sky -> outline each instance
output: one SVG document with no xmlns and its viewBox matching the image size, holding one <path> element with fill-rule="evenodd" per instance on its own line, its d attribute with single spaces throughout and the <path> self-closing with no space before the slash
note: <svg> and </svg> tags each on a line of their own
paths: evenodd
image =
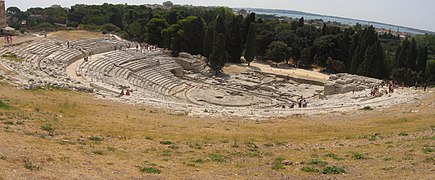
<svg viewBox="0 0 435 180">
<path fill-rule="evenodd" d="M 371 21 L 404 26 L 435 32 L 435 21 L 431 18 L 435 18 L 435 0 L 171 0 L 175 4 L 186 4 L 206 6 L 250 7 L 255 8 L 282 9 L 295 10 L 318 14 L 343 17 Z M 6 7 L 15 6 L 25 11 L 28 7 L 47 7 L 53 4 L 58 4 L 67 7 L 76 4 L 100 4 L 105 3 L 122 4 L 126 3 L 131 4 L 161 4 L 163 0 L 74 0 L 5 0 Z"/>
</svg>

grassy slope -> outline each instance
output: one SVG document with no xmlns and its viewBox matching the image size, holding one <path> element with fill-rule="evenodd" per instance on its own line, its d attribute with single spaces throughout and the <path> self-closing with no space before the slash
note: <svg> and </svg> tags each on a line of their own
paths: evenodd
<svg viewBox="0 0 435 180">
<path fill-rule="evenodd" d="M 61 178 L 65 177 L 78 178 L 175 178 L 214 179 L 222 177 L 243 178 L 249 177 L 268 178 L 280 178 L 289 177 L 310 178 L 321 176 L 334 176 L 338 178 L 401 178 L 405 176 L 411 176 L 416 179 L 432 179 L 434 168 L 434 138 L 435 114 L 433 105 L 435 98 L 433 92 L 427 99 L 386 110 L 363 111 L 340 114 L 323 115 L 316 117 L 295 117 L 260 122 L 236 119 L 202 119 L 171 115 L 164 110 L 116 103 L 94 99 L 92 95 L 66 91 L 47 91 L 43 90 L 31 91 L 17 90 L 10 86 L 1 83 L 0 88 L 0 98 L 11 108 L 0 110 L 0 177 L 7 179 L 25 178 L 31 176 L 37 178 Z M 326 166 L 334 166 L 343 167 L 347 173 L 338 175 L 324 175 L 320 173 L 309 173 L 299 170 L 305 166 L 313 167 L 321 171 Z M 151 167 L 161 170 L 161 174 L 149 174 L 139 172 L 142 167 Z M 273 163 L 278 156 L 294 163 L 280 169 L 279 163 Z M 329 165 L 312 165 L 307 162 L 313 159 L 325 160 Z M 54 135 L 50 136 L 48 131 L 42 130 L 42 125 L 54 128 Z M 410 109 L 417 109 L 420 113 L 409 113 Z M 335 154 L 338 158 L 326 157 L 327 154 Z M 362 159 L 356 159 L 354 154 L 360 154 Z M 166 145 L 163 141 L 169 141 L 173 144 Z"/>
</svg>

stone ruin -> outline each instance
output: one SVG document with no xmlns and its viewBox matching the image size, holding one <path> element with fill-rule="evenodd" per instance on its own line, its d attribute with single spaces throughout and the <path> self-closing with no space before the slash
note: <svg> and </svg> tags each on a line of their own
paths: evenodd
<svg viewBox="0 0 435 180">
<path fill-rule="evenodd" d="M 13 77 L 8 72 L 1 75 L 27 89 L 51 87 L 95 93 L 102 97 L 118 101 L 149 104 L 169 108 L 186 113 L 204 114 L 210 112 L 226 115 L 252 116 L 257 118 L 259 114 L 270 117 L 283 116 L 289 113 L 311 113 L 322 112 L 318 109 L 324 109 L 350 106 L 372 98 L 360 93 L 358 98 L 342 95 L 348 92 L 365 90 L 380 84 L 382 80 L 347 74 L 340 74 L 332 75 L 326 83 L 297 78 L 287 75 L 266 73 L 258 70 L 248 69 L 241 72 L 235 72 L 220 76 L 213 76 L 209 68 L 205 57 L 184 53 L 180 53 L 179 57 L 172 57 L 170 53 L 163 49 L 138 49 L 134 43 L 115 37 L 106 37 L 101 38 L 67 42 L 55 39 L 45 38 L 12 46 L 0 47 L 0 64 L 14 73 Z M 297 104 L 302 99 L 308 100 L 308 108 L 297 108 Z M 6 60 L 6 54 L 13 54 L 21 61 Z M 126 89 L 130 90 L 131 96 L 120 96 L 120 91 Z M 330 100 L 322 99 L 323 95 L 331 95 Z"/>
<path fill-rule="evenodd" d="M 375 86 L 379 86 L 382 82 L 382 80 L 367 77 L 355 75 L 344 73 L 338 73 L 340 74 L 335 74 L 330 76 L 328 81 L 325 83 L 324 88 L 324 95 L 328 95 L 343 94 L 348 92 L 357 91 L 362 91 L 368 89 L 369 89 Z"/>
</svg>

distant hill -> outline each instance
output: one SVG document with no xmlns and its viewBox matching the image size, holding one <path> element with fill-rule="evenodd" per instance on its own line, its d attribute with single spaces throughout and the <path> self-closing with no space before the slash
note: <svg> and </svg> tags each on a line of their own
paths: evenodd
<svg viewBox="0 0 435 180">
<path fill-rule="evenodd" d="M 322 19 L 325 21 L 332 21 L 338 22 L 343 24 L 354 25 L 357 23 L 364 25 L 370 24 L 377 28 L 386 29 L 390 29 L 394 31 L 398 29 L 402 32 L 413 34 L 435 34 L 435 32 L 424 30 L 408 27 L 395 25 L 384 23 L 361 20 L 356 19 L 333 16 L 324 15 L 292 10 L 271 9 L 253 8 L 243 8 L 244 9 L 248 11 L 257 13 L 258 14 L 266 14 L 280 16 L 285 16 L 294 18 L 298 18 L 303 17 L 308 20 L 313 19 Z M 243 9 L 241 8 L 232 8 L 238 10 Z"/>
</svg>

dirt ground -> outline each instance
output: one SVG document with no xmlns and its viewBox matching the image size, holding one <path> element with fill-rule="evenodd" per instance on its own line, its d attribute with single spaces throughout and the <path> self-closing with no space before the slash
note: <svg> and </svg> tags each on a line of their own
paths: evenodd
<svg viewBox="0 0 435 180">
<path fill-rule="evenodd" d="M 306 79 L 311 80 L 322 82 L 326 82 L 330 76 L 325 74 L 315 71 L 308 70 L 296 68 L 291 68 L 287 69 L 283 68 L 279 68 L 271 67 L 270 65 L 261 63 L 253 62 L 252 61 L 251 66 L 247 66 L 246 64 L 227 64 L 223 69 L 225 73 L 236 73 L 243 72 L 247 70 L 251 70 L 258 71 L 286 76 L 290 76 L 298 78 Z"/>
<path fill-rule="evenodd" d="M 325 114 L 313 117 L 298 116 L 260 121 L 237 119 L 192 118 L 187 115 L 172 115 L 171 110 L 130 105 L 95 99 L 93 95 L 89 94 L 59 90 L 18 90 L 9 85 L 2 83 L 0 89 L 0 179 L 192 179 L 384 179 L 435 179 L 435 161 L 435 111 L 435 93 L 427 93 L 426 97 L 410 103 L 383 110 L 360 111 L 337 114 Z"/>
<path fill-rule="evenodd" d="M 93 38 L 100 38 L 104 36 L 103 34 L 96 32 L 92 32 L 81 30 L 72 30 L 70 31 L 59 31 L 53 32 L 48 34 L 48 37 L 52 37 L 63 41 L 75 41 Z"/>
</svg>

